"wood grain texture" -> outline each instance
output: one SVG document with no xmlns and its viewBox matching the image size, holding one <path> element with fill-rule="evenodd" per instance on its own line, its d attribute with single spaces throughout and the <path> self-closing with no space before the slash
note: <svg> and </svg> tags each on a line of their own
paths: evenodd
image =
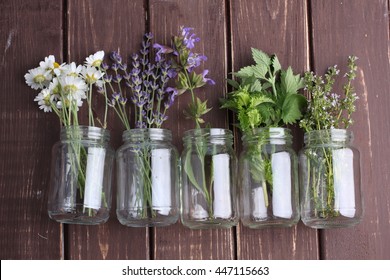
<svg viewBox="0 0 390 280">
<path fill-rule="evenodd" d="M 353 54 L 359 57 L 358 63 L 358 74 L 355 84 L 356 92 L 360 98 L 357 103 L 357 111 L 353 116 L 356 124 L 352 127 L 355 137 L 355 145 L 360 149 L 361 155 L 362 185 L 365 213 L 362 224 L 351 229 L 325 230 L 321 232 L 321 238 L 322 258 L 329 259 L 390 259 L 390 200 L 389 185 L 390 153 L 389 144 L 390 130 L 389 117 L 390 91 L 389 47 L 388 2 L 384 0 L 366 1 L 348 1 L 311 1 L 311 12 L 313 27 L 312 35 L 315 70 L 322 74 L 328 66 L 336 64 L 340 65 L 342 73 L 345 68 L 347 56 Z M 337 84 L 337 89 L 341 92 L 341 85 Z"/>
<path fill-rule="evenodd" d="M 37 104 L 32 100 L 39 93 L 26 85 L 23 76 L 30 69 L 37 67 L 40 61 L 50 53 L 61 59 L 62 49 L 62 1 L 37 1 L 11 1 L 5 0 L 0 2 L 0 74 L 2 78 L 0 85 L 0 236 L 0 259 L 58 259 L 63 258 L 62 251 L 63 247 L 62 230 L 61 225 L 50 220 L 47 213 L 47 204 L 48 184 L 50 171 L 51 147 L 57 139 L 59 127 L 54 115 L 46 114 L 39 110 Z M 45 48 L 41 47 L 45 41 Z"/>
<path fill-rule="evenodd" d="M 130 1 L 122 0 L 109 1 L 97 0 L 73 1 L 68 1 L 68 56 L 70 61 L 83 62 L 86 56 L 99 50 L 105 50 L 106 54 L 115 50 L 120 51 L 124 58 L 128 58 L 133 53 L 138 51 L 142 37 L 145 31 L 145 22 L 146 14 L 143 0 Z M 145 228 L 128 228 L 123 226 L 117 221 L 115 211 L 116 189 L 114 180 L 113 204 L 109 222 L 100 226 L 79 226 L 71 225 L 67 226 L 68 239 L 67 248 L 67 257 L 71 259 L 148 259 L 150 254 L 149 241 L 149 230 Z M 113 147 L 118 148 L 121 142 L 121 134 L 124 129 L 112 109 L 109 115 L 109 123 L 108 127 L 111 131 Z M 95 110 L 101 111 L 102 107 Z"/>
<path fill-rule="evenodd" d="M 209 106 L 214 109 L 205 116 L 206 123 L 210 123 L 212 127 L 228 128 L 227 113 L 218 109 L 220 105 L 219 100 L 225 93 L 225 78 L 227 74 L 227 62 L 225 2 L 223 0 L 209 1 L 151 0 L 149 4 L 150 14 L 150 29 L 156 36 L 156 41 L 169 44 L 172 35 L 177 34 L 180 26 L 194 27 L 194 32 L 202 39 L 196 46 L 195 51 L 206 55 L 209 59 L 204 64 L 204 69 L 210 69 L 209 76 L 215 80 L 216 86 L 207 86 L 196 95 L 203 100 L 207 99 Z M 162 228 L 155 228 L 154 233 L 154 259 L 234 259 L 234 243 L 233 230 L 190 230 L 183 227 L 180 223 L 173 226 Z M 168 122 L 166 128 L 172 129 L 175 145 L 182 150 L 182 137 L 184 132 L 195 127 L 191 120 L 185 120 L 182 112 L 187 107 L 191 97 L 188 92 L 178 98 L 177 104 L 174 109 L 170 109 Z"/>
<path fill-rule="evenodd" d="M 253 63 L 251 55 L 251 47 L 257 48 L 269 53 L 276 53 L 284 69 L 290 64 L 295 72 L 302 72 L 308 69 L 309 63 L 308 36 L 307 9 L 305 1 L 272 1 L 264 0 L 260 1 L 250 0 L 248 1 L 231 1 L 230 15 L 232 42 L 233 71 L 236 71 L 242 67 Z M 260 230 L 254 230 L 246 228 L 240 225 L 237 229 L 237 253 L 238 259 L 317 259 L 319 255 L 317 231 L 307 228 L 301 223 L 292 228 L 276 228 Z M 293 132 L 294 142 L 301 143 L 302 136 L 301 132 Z M 300 146 L 296 144 L 296 149 Z"/>
</svg>

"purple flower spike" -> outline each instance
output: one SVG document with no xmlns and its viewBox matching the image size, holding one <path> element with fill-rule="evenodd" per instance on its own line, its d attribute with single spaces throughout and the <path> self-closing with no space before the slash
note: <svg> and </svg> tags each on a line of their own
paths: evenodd
<svg viewBox="0 0 390 280">
<path fill-rule="evenodd" d="M 117 74 L 117 75 L 113 77 L 113 82 L 118 83 L 120 83 L 122 79 L 122 76 L 119 74 Z"/>
<path fill-rule="evenodd" d="M 207 73 L 208 75 L 209 70 L 204 70 L 202 73 L 203 78 L 203 82 L 206 83 L 210 84 L 211 85 L 215 85 L 215 81 L 209 78 L 206 78 Z"/>
<path fill-rule="evenodd" d="M 119 68 L 119 64 L 117 63 L 113 63 L 111 67 L 112 70 L 117 71 Z"/>
<path fill-rule="evenodd" d="M 119 65 L 119 69 L 123 71 L 126 71 L 127 67 L 127 65 L 128 64 L 124 63 Z"/>
<path fill-rule="evenodd" d="M 141 121 L 137 121 L 136 124 L 136 128 L 140 128 L 143 129 L 147 128 L 147 127 L 146 123 Z"/>
<path fill-rule="evenodd" d="M 113 51 L 110 55 L 110 57 L 115 63 L 120 64 L 122 63 L 122 58 L 119 53 L 114 51 L 114 53 Z"/>
<path fill-rule="evenodd" d="M 146 39 L 147 39 L 151 40 L 153 37 L 153 33 L 149 32 L 150 33 L 145 33 L 145 35 Z"/>
<path fill-rule="evenodd" d="M 106 71 L 110 68 L 108 64 L 104 62 L 101 64 L 102 69 Z"/>
<path fill-rule="evenodd" d="M 112 79 L 112 75 L 106 74 L 104 76 L 104 81 L 107 83 L 111 83 Z"/>
<path fill-rule="evenodd" d="M 119 101 L 121 105 L 125 105 L 127 102 L 127 98 L 123 97 L 120 97 Z"/>
<path fill-rule="evenodd" d="M 114 100 L 118 101 L 121 97 L 120 93 L 116 92 L 112 94 L 112 96 L 113 100 Z"/>
</svg>

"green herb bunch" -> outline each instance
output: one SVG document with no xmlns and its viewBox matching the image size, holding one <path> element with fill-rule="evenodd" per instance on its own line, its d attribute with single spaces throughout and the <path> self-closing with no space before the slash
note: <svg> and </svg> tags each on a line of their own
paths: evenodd
<svg viewBox="0 0 390 280">
<path fill-rule="evenodd" d="M 269 201 L 269 194 L 272 195 L 273 181 L 271 155 L 278 151 L 275 143 L 269 141 L 271 130 L 266 129 L 258 134 L 258 128 L 266 128 L 279 127 L 295 123 L 301 119 L 307 104 L 306 98 L 297 92 L 304 87 L 304 79 L 298 74 L 294 74 L 292 68 L 283 69 L 276 54 L 271 56 L 258 49 L 252 48 L 252 54 L 255 64 L 241 68 L 238 72 L 233 74 L 239 81 L 228 80 L 228 83 L 232 86 L 234 90 L 228 94 L 227 98 L 222 101 L 222 108 L 226 108 L 234 111 L 237 115 L 239 128 L 241 129 L 247 139 L 252 138 L 251 142 L 246 149 L 244 160 L 248 162 L 252 180 L 257 184 L 261 184 L 263 189 L 265 206 L 268 207 Z"/>
<path fill-rule="evenodd" d="M 300 127 L 307 133 L 314 131 L 321 131 L 319 137 L 313 137 L 313 140 L 316 145 L 310 148 L 306 148 L 301 156 L 302 158 L 301 167 L 305 175 L 304 196 L 304 204 L 309 203 L 314 205 L 314 212 L 316 216 L 324 219 L 339 216 L 340 214 L 335 208 L 335 174 L 342 174 L 344 170 L 335 170 L 333 153 L 338 149 L 346 149 L 345 142 L 339 140 L 337 146 L 329 144 L 332 140 L 332 129 L 348 129 L 353 122 L 351 117 L 356 108 L 355 103 L 358 97 L 352 84 L 356 76 L 357 67 L 356 64 L 357 56 L 348 56 L 348 70 L 345 74 L 346 82 L 343 86 L 343 96 L 333 92 L 333 87 L 337 78 L 340 73 L 336 65 L 328 68 L 327 73 L 323 76 L 319 76 L 312 72 L 306 72 L 304 78 L 305 86 L 305 90 L 309 98 L 307 111 L 300 123 Z"/>
<path fill-rule="evenodd" d="M 297 122 L 302 116 L 307 103 L 306 98 L 297 92 L 304 87 L 304 81 L 299 74 L 294 76 L 292 68 L 288 66 L 287 70 L 283 70 L 279 61 L 276 55 L 270 56 L 258 49 L 252 48 L 252 57 L 257 64 L 241 68 L 234 76 L 240 79 L 239 81 L 231 80 L 227 81 L 234 89 L 223 102 L 222 108 L 226 108 L 232 110 L 237 113 L 240 129 L 244 132 L 255 128 L 264 127 L 277 127 Z"/>
<path fill-rule="evenodd" d="M 357 67 L 356 64 L 357 56 L 348 56 L 348 72 L 343 76 L 347 78 L 347 82 L 343 85 L 344 99 L 339 94 L 332 92 L 336 77 L 341 73 L 337 68 L 337 65 L 330 67 L 324 77 L 315 75 L 313 72 L 306 72 L 304 78 L 305 89 L 309 98 L 308 105 L 308 109 L 304 117 L 300 122 L 300 127 L 304 129 L 306 132 L 314 130 L 330 129 L 335 128 L 343 128 L 347 129 L 354 122 L 351 118 L 352 113 L 355 112 L 356 108 L 354 104 L 358 97 L 356 94 L 352 83 L 356 76 Z"/>
</svg>

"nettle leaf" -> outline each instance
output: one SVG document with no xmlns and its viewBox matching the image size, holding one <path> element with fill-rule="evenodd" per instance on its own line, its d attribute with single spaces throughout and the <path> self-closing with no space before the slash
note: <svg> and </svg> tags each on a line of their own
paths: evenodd
<svg viewBox="0 0 390 280">
<path fill-rule="evenodd" d="M 229 85 L 231 85 L 233 88 L 238 89 L 240 86 L 238 82 L 234 80 L 228 79 L 227 81 Z"/>
<path fill-rule="evenodd" d="M 281 76 L 281 82 L 282 90 L 284 90 L 286 94 L 293 94 L 295 93 L 304 86 L 304 82 L 302 78 L 301 78 L 299 74 L 294 76 L 291 66 L 286 71 L 282 71 Z"/>
<path fill-rule="evenodd" d="M 262 90 L 262 86 L 259 80 L 256 79 L 250 87 L 250 91 L 253 92 L 260 92 Z"/>
<path fill-rule="evenodd" d="M 271 59 L 271 64 L 273 68 L 273 71 L 274 75 L 277 71 L 281 70 L 281 65 L 276 55 L 273 55 Z"/>
<path fill-rule="evenodd" d="M 263 95 L 258 95 L 260 96 L 256 96 L 252 97 L 250 105 L 250 107 L 257 107 L 261 104 L 265 103 L 269 103 L 273 104 L 275 102 L 272 99 L 268 97 Z"/>
<path fill-rule="evenodd" d="M 253 59 L 255 60 L 256 64 L 262 64 L 266 66 L 267 68 L 270 64 L 271 60 L 269 56 L 265 53 L 262 51 L 255 48 L 251 48 Z"/>
<path fill-rule="evenodd" d="M 268 71 L 266 65 L 262 64 L 258 64 L 254 66 L 250 66 L 252 67 L 254 77 L 261 79 L 265 79 L 265 77 Z"/>
<path fill-rule="evenodd" d="M 299 120 L 302 116 L 302 112 L 306 106 L 307 102 L 306 98 L 302 95 L 298 94 L 291 94 L 286 97 L 286 98 L 283 104 L 281 115 L 283 122 L 287 124 L 292 124 Z"/>
<path fill-rule="evenodd" d="M 229 109 L 235 111 L 237 109 L 238 109 L 236 101 L 233 99 L 220 99 L 220 101 L 222 104 L 220 108 L 223 109 Z"/>
<path fill-rule="evenodd" d="M 250 128 L 250 124 L 249 119 L 247 113 L 245 109 L 243 109 L 239 111 L 237 116 L 240 124 L 240 127 L 242 131 L 246 131 Z"/>
<path fill-rule="evenodd" d="M 237 77 L 241 78 L 245 78 L 249 77 L 254 76 L 254 74 L 252 66 L 248 66 L 241 68 L 239 71 L 234 74 Z"/>
<path fill-rule="evenodd" d="M 238 108 L 247 107 L 251 104 L 250 103 L 251 98 L 248 92 L 246 91 L 240 91 L 235 95 L 237 99 L 237 106 Z"/>
<path fill-rule="evenodd" d="M 260 114 L 257 109 L 252 109 L 247 112 L 249 124 L 250 127 L 253 128 L 259 125 L 261 121 L 261 117 Z"/>
</svg>

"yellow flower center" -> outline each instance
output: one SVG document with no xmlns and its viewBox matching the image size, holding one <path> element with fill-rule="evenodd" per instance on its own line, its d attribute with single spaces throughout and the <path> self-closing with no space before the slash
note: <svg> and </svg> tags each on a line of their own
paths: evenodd
<svg viewBox="0 0 390 280">
<path fill-rule="evenodd" d="M 95 60 L 92 64 L 92 66 L 96 67 L 100 67 L 100 66 L 102 62 L 102 60 Z"/>
<path fill-rule="evenodd" d="M 97 81 L 96 77 L 92 74 L 93 75 L 88 75 L 87 73 L 86 78 L 86 82 L 91 84 Z"/>
<path fill-rule="evenodd" d="M 56 62 L 55 61 L 53 65 L 55 69 L 56 68 L 59 68 L 60 66 L 60 64 Z"/>
<path fill-rule="evenodd" d="M 66 94 L 71 95 L 77 91 L 77 87 L 76 86 L 72 84 L 73 85 L 66 85 L 64 88 L 65 95 Z"/>
<path fill-rule="evenodd" d="M 45 80 L 45 76 L 41 74 L 38 75 L 33 78 L 34 82 L 40 84 L 44 82 Z"/>
</svg>

